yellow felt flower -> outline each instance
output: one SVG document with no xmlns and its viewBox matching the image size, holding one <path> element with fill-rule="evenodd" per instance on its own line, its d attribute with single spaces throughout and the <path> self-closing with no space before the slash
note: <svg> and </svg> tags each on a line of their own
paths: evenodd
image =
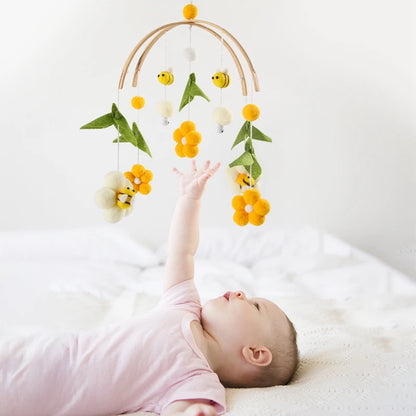
<svg viewBox="0 0 416 416">
<path fill-rule="evenodd" d="M 151 191 L 151 186 L 149 183 L 153 178 L 153 173 L 149 170 L 145 169 L 141 164 L 135 164 L 129 172 L 125 172 L 124 175 L 131 183 L 135 191 L 145 195 L 149 194 Z"/>
<path fill-rule="evenodd" d="M 243 226 L 247 225 L 249 221 L 252 225 L 258 226 L 264 223 L 265 217 L 270 212 L 270 204 L 266 199 L 262 199 L 260 193 L 257 189 L 251 188 L 245 191 L 242 195 L 236 195 L 232 200 L 232 207 L 236 210 L 233 217 L 234 222 L 238 225 Z"/>
<path fill-rule="evenodd" d="M 176 143 L 175 150 L 176 154 L 180 157 L 184 157 L 193 158 L 199 153 L 199 149 L 198 145 L 202 139 L 201 135 L 196 129 L 195 123 L 189 120 L 181 124 L 180 128 L 176 129 L 173 134 L 173 138 L 177 144 Z"/>
</svg>

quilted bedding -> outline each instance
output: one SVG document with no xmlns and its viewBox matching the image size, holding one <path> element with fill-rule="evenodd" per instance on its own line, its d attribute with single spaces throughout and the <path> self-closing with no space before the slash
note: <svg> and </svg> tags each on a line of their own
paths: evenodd
<svg viewBox="0 0 416 416">
<path fill-rule="evenodd" d="M 267 297 L 279 304 L 293 321 L 298 331 L 301 364 L 290 385 L 258 389 L 227 389 L 228 415 L 272 416 L 282 415 L 416 415 L 416 282 L 365 253 L 322 231 L 307 226 L 269 229 L 202 229 L 196 261 L 196 282 L 203 301 L 229 290 L 243 289 L 248 296 Z M 46 330 L 58 333 L 94 327 L 128 319 L 149 309 L 156 303 L 161 292 L 166 244 L 150 249 L 121 229 L 105 227 L 88 229 L 8 232 L 0 233 L 0 342 L 11 336 Z"/>
</svg>

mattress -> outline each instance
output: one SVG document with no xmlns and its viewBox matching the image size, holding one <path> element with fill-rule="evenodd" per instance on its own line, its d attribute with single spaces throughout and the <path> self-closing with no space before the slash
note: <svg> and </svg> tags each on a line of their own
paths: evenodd
<svg viewBox="0 0 416 416">
<path fill-rule="evenodd" d="M 273 228 L 207 228 L 201 230 L 200 245 L 195 259 L 196 281 L 203 302 L 228 290 L 242 290 L 249 296 L 267 297 L 278 304 L 293 321 L 297 330 L 301 363 L 290 385 L 256 389 L 227 389 L 228 415 L 272 416 L 279 415 L 416 415 L 416 282 L 380 261 L 330 234 L 309 226 Z M 41 230 L 0 232 L 0 342 L 8 337 L 46 330 L 58 333 L 88 329 L 129 319 L 146 311 L 157 303 L 162 290 L 164 262 L 166 258 L 166 243 L 151 248 L 140 242 L 140 238 L 114 226 L 63 230 Z M 149 414 L 138 412 L 140 416 Z"/>
</svg>

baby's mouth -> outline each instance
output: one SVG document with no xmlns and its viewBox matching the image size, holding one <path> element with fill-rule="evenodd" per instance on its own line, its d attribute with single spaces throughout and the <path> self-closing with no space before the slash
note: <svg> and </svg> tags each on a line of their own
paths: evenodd
<svg viewBox="0 0 416 416">
<path fill-rule="evenodd" d="M 232 292 L 227 292 L 222 296 L 228 301 L 229 301 L 230 293 Z"/>
</svg>

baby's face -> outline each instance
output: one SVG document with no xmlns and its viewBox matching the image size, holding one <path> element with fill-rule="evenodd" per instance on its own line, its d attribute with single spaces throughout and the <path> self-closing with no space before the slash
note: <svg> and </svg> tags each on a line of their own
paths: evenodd
<svg viewBox="0 0 416 416">
<path fill-rule="evenodd" d="M 280 328 L 282 333 L 286 333 L 287 320 L 283 311 L 275 303 L 263 298 L 247 298 L 242 290 L 237 292 L 228 292 L 221 296 L 207 302 L 202 309 L 202 325 L 205 330 L 222 343 L 238 348 L 247 344 L 256 345 L 267 344 L 270 335 L 275 336 L 276 328 L 278 332 Z"/>
</svg>

